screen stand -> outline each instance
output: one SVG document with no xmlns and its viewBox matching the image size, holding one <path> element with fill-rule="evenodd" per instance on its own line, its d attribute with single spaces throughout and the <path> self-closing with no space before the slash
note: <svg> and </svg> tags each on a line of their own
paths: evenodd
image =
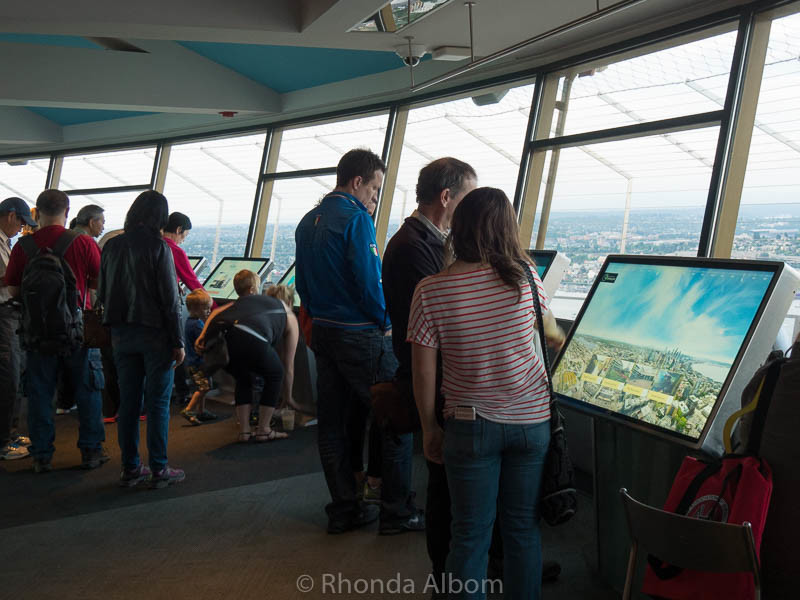
<svg viewBox="0 0 800 600">
<path fill-rule="evenodd" d="M 593 432 L 594 446 L 594 493 L 599 574 L 604 581 L 619 592 L 623 590 L 630 548 L 628 529 L 619 492 L 624 486 L 635 499 L 658 508 L 662 508 L 683 459 L 688 453 L 688 449 L 643 433 L 631 428 L 617 425 L 604 419 L 594 418 Z M 644 572 L 645 554 L 641 552 L 634 584 L 634 598 L 638 598 Z"/>
</svg>

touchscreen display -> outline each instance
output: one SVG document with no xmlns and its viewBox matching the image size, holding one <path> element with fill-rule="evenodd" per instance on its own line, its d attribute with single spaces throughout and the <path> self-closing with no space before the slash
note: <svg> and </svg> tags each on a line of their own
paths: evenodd
<svg viewBox="0 0 800 600">
<path fill-rule="evenodd" d="M 291 267 L 285 272 L 278 282 L 279 285 L 284 285 L 292 287 L 296 286 L 295 285 L 295 264 L 293 263 Z M 300 307 L 300 301 L 299 294 L 295 293 L 294 296 L 294 307 Z"/>
<path fill-rule="evenodd" d="M 773 271 L 615 262 L 608 262 L 602 270 L 555 368 L 553 379 L 555 392 L 577 402 L 586 403 L 640 422 L 694 439 L 699 438 L 713 409 L 772 280 L 775 275 Z"/>
<path fill-rule="evenodd" d="M 234 288 L 234 277 L 240 270 L 247 269 L 256 273 L 260 276 L 270 262 L 268 258 L 232 258 L 226 257 L 221 260 L 205 281 L 204 286 L 205 290 L 214 298 L 225 299 L 234 299 L 238 297 Z"/>
<path fill-rule="evenodd" d="M 528 254 L 534 261 L 536 265 L 538 274 L 542 280 L 543 279 L 555 256 L 555 251 L 549 250 L 528 250 Z"/>
</svg>

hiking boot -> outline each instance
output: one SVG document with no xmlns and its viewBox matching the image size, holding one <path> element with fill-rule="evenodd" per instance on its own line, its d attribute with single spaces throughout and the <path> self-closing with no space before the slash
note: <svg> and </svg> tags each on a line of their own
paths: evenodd
<svg viewBox="0 0 800 600">
<path fill-rule="evenodd" d="M 120 486 L 128 488 L 134 487 L 151 476 L 151 471 L 148 466 L 141 464 L 134 469 L 123 469 L 120 476 Z"/>
<path fill-rule="evenodd" d="M 10 442 L 0 450 L 0 460 L 13 460 L 25 458 L 30 456 L 28 448 L 16 442 Z"/>
<path fill-rule="evenodd" d="M 395 535 L 407 532 L 418 531 L 425 531 L 425 518 L 423 509 L 415 509 L 410 515 L 401 517 L 386 518 L 382 518 L 379 528 L 379 535 Z"/>
<path fill-rule="evenodd" d="M 103 447 L 94 449 L 81 449 L 82 461 L 81 467 L 84 469 L 91 470 L 99 467 L 110 460 L 110 457 Z"/>
<path fill-rule="evenodd" d="M 53 467 L 50 458 L 42 459 L 34 458 L 33 467 L 33 471 L 38 474 L 47 473 L 53 470 Z"/>
<path fill-rule="evenodd" d="M 162 489 L 167 487 L 170 485 L 183 481 L 185 478 L 185 474 L 183 470 L 166 466 L 165 468 L 151 473 L 149 477 L 149 484 L 151 489 Z"/>
<path fill-rule="evenodd" d="M 329 518 L 327 530 L 328 534 L 341 534 L 361 527 L 377 520 L 379 515 L 379 507 L 372 505 L 362 505 L 355 514 L 345 515 L 338 517 L 333 517 Z"/>
</svg>

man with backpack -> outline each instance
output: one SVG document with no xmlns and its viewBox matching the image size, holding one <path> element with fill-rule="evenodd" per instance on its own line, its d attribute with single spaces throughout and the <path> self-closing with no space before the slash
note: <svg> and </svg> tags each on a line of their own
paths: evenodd
<svg viewBox="0 0 800 600">
<path fill-rule="evenodd" d="M 53 418 L 53 400 L 60 368 L 68 370 L 78 408 L 79 424 L 78 446 L 82 456 L 82 467 L 88 469 L 97 468 L 110 459 L 101 446 L 105 436 L 101 413 L 102 369 L 98 350 L 83 347 L 82 309 L 90 306 L 88 289 L 96 286 L 100 263 L 100 253 L 97 245 L 90 237 L 65 229 L 70 201 L 64 192 L 50 188 L 41 193 L 36 202 L 40 227 L 37 232 L 20 240 L 12 250 L 5 277 L 11 295 L 21 300 L 23 309 L 21 342 L 27 354 L 26 371 L 26 388 L 28 400 L 28 425 L 35 473 L 51 472 L 55 434 Z"/>
</svg>

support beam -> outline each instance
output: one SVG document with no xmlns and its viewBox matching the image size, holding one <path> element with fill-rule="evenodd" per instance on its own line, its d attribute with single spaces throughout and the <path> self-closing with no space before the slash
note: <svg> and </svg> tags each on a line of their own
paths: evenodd
<svg viewBox="0 0 800 600">
<path fill-rule="evenodd" d="M 711 256 L 715 257 L 726 258 L 731 256 L 749 155 L 752 136 L 758 104 L 771 27 L 771 19 L 763 15 L 755 20 L 750 46 L 746 51 L 747 59 L 743 75 L 742 97 L 734 127 L 728 167 L 722 182 L 720 211 L 711 246 Z"/>
<path fill-rule="evenodd" d="M 272 196 L 275 180 L 264 180 L 261 185 L 261 192 L 259 200 L 259 204 L 254 231 L 251 252 L 251 256 L 256 257 L 261 257 Z M 272 131 L 268 144 L 265 171 L 267 173 L 276 172 L 279 156 L 283 130 L 277 129 Z"/>
<path fill-rule="evenodd" d="M 81 48 L 70 48 L 10 43 L 0 43 L 0 55 L 15 58 L 0 62 L 0 95 L 5 105 L 192 113 L 216 113 L 220 111 L 234 111 L 246 113 L 281 112 L 281 96 L 273 90 L 214 62 L 174 42 L 144 41 L 139 44 L 147 53 L 119 52 Z"/>
<path fill-rule="evenodd" d="M 60 143 L 63 139 L 61 126 L 33 112 L 20 107 L 12 106 L 0 106 L 0 144 L 27 144 Z"/>
<path fill-rule="evenodd" d="M 156 173 L 154 186 L 154 190 L 163 194 L 169 163 L 171 152 L 172 144 L 166 143 L 162 145 L 158 163 L 156 166 Z"/>
<path fill-rule="evenodd" d="M 408 119 L 409 106 L 398 107 L 395 122 L 395 128 L 391 140 L 386 165 L 386 173 L 383 183 L 383 192 L 379 202 L 377 216 L 375 225 L 376 229 L 376 241 L 381 257 L 385 246 L 388 229 L 388 223 L 391 213 L 393 199 L 396 186 L 400 162 Z"/>
</svg>

